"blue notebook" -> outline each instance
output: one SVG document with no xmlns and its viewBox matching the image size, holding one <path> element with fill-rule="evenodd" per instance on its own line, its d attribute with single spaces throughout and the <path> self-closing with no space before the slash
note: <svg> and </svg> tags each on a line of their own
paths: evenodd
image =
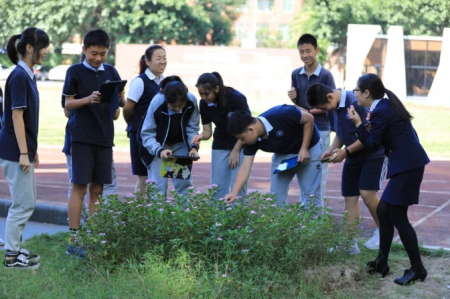
<svg viewBox="0 0 450 299">
<path fill-rule="evenodd" d="M 282 172 L 287 170 L 292 169 L 298 166 L 298 164 L 305 164 L 313 162 L 319 162 L 323 163 L 327 161 L 328 161 L 328 159 L 314 160 L 309 161 L 305 163 L 299 163 L 298 160 L 298 156 L 294 156 L 294 157 L 283 160 L 282 160 L 273 173 L 274 174 L 278 174 L 276 173 Z"/>
</svg>

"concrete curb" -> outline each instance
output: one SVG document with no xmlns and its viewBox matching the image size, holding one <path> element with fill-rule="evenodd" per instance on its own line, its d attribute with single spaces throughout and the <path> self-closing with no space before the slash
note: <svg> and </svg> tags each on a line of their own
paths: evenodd
<svg viewBox="0 0 450 299">
<path fill-rule="evenodd" d="M 30 221 L 60 225 L 68 226 L 68 217 L 67 208 L 59 206 L 46 204 L 36 204 L 35 209 L 32 215 L 29 220 Z M 0 217 L 6 218 L 8 213 L 9 208 L 11 205 L 11 200 L 7 199 L 0 199 Z"/>
</svg>

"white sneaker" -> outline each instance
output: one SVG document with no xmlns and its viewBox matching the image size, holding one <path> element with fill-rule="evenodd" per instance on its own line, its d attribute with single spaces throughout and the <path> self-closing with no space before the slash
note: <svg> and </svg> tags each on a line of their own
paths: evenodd
<svg viewBox="0 0 450 299">
<path fill-rule="evenodd" d="M 346 248 L 346 253 L 351 255 L 355 255 L 360 253 L 360 250 L 358 246 L 356 238 L 355 240 L 354 238 L 353 243 L 347 250 Z"/>
<path fill-rule="evenodd" d="M 3 240 L 0 238 L 0 246 L 4 246 L 5 245 Z"/>
<path fill-rule="evenodd" d="M 379 250 L 380 240 L 379 233 L 379 229 L 377 228 L 372 237 L 372 238 L 367 241 L 363 246 L 370 250 Z"/>
</svg>

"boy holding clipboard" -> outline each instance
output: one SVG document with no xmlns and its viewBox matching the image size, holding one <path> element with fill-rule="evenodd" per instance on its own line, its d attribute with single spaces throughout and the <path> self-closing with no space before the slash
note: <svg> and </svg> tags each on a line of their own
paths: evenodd
<svg viewBox="0 0 450 299">
<path fill-rule="evenodd" d="M 77 244 L 77 231 L 80 225 L 80 219 L 82 200 L 87 191 L 87 187 L 89 184 L 89 214 L 95 213 L 96 208 L 95 203 L 102 194 L 104 184 L 111 184 L 112 180 L 111 173 L 112 151 L 114 136 L 114 128 L 113 121 L 124 101 L 124 91 L 115 89 L 108 94 L 102 95 L 99 91 L 102 84 L 108 81 L 117 81 L 122 80 L 114 67 L 105 63 L 110 41 L 108 34 L 100 29 L 88 31 L 84 38 L 83 53 L 87 56 L 83 62 L 70 67 L 67 72 L 63 90 L 63 105 L 69 111 L 71 116 L 68 126 L 72 139 L 71 143 L 72 153 L 72 179 L 73 187 L 68 206 L 69 226 L 71 235 L 66 253 L 80 257 L 84 257 L 86 251 Z"/>
</svg>

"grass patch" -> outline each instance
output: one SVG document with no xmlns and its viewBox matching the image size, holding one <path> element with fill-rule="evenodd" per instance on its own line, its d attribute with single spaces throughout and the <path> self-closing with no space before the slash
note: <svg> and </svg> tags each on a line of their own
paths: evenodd
<svg viewBox="0 0 450 299">
<path fill-rule="evenodd" d="M 356 298 L 360 299 L 379 298 L 409 298 L 413 295 L 417 298 L 442 298 L 447 293 L 446 287 L 450 274 L 447 268 L 440 273 L 429 271 L 430 275 L 427 281 L 407 288 L 396 286 L 393 282 L 394 278 L 402 273 L 402 266 L 409 263 L 402 246 L 394 243 L 389 259 L 393 274 L 382 279 L 377 276 L 366 275 L 363 270 L 365 263 L 375 257 L 376 252 L 362 249 L 362 253 L 349 259 L 336 258 L 335 263 L 324 268 L 315 268 L 289 276 L 274 272 L 264 267 L 254 267 L 225 278 L 213 272 L 208 272 L 203 263 L 193 263 L 186 254 L 182 253 L 175 259 L 165 262 L 156 254 L 146 254 L 143 258 L 143 262 L 130 261 L 112 272 L 107 269 L 91 265 L 85 261 L 64 254 L 69 233 L 59 233 L 51 236 L 45 234 L 33 237 L 25 242 L 24 247 L 41 255 L 41 267 L 34 272 L 26 271 L 0 269 L 0 298 L 34 298 L 38 299 L 69 298 L 118 298 L 273 298 L 336 298 L 347 299 Z M 424 254 L 427 268 L 432 263 L 440 263 L 444 266 L 449 264 L 448 252 L 441 257 Z M 353 273 L 350 280 L 345 278 L 348 273 Z M 431 288 L 432 294 L 426 293 L 426 288 Z"/>
</svg>

